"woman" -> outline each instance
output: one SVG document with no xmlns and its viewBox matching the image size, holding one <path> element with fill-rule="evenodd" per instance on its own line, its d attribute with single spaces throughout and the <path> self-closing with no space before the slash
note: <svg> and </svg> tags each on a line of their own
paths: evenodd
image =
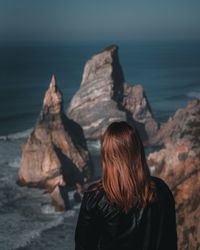
<svg viewBox="0 0 200 250">
<path fill-rule="evenodd" d="M 109 125 L 102 137 L 101 146 L 101 153 L 103 169 L 102 178 L 98 181 L 90 185 L 84 194 L 76 227 L 75 236 L 75 249 L 78 250 L 142 250 L 177 250 L 177 244 L 176 221 L 174 198 L 170 190 L 165 182 L 159 178 L 151 176 L 145 157 L 143 145 L 136 129 L 123 120 L 122 122 L 115 122 Z"/>
</svg>

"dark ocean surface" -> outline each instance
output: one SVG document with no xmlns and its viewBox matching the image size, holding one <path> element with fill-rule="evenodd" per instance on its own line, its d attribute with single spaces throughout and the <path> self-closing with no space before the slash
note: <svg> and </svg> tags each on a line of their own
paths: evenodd
<svg viewBox="0 0 200 250">
<path fill-rule="evenodd" d="M 73 95 L 79 88 L 85 62 L 95 53 L 111 44 L 103 42 L 99 43 L 50 44 L 0 44 L 0 250 L 18 249 L 25 250 L 74 250 L 74 232 L 80 204 L 73 203 L 73 191 L 70 192 L 70 199 L 73 207 L 67 212 L 56 212 L 52 206 L 48 195 L 43 190 L 18 187 L 16 183 L 21 153 L 21 146 L 34 125 L 42 105 L 43 98 L 50 81 L 52 73 L 56 75 L 59 87 L 63 94 L 65 109 Z M 124 73 L 126 81 L 131 84 L 139 83 L 143 85 L 155 116 L 161 123 L 165 121 L 174 114 L 176 110 L 185 106 L 191 99 L 200 98 L 200 43 L 194 42 L 181 42 L 165 43 L 151 42 L 147 43 L 123 42 L 119 44 L 119 57 Z M 99 151 L 99 142 L 87 142 L 94 162 L 96 177 L 101 174 Z"/>
<path fill-rule="evenodd" d="M 85 62 L 96 52 L 109 45 L 104 42 L 92 44 L 87 43 L 63 44 L 8 44 L 6 45 L 0 44 L 0 135 L 3 135 L 22 131 L 34 126 L 37 117 L 42 105 L 42 101 L 50 80 L 52 74 L 55 74 L 60 88 L 63 93 L 64 101 L 66 107 L 71 97 L 78 89 L 80 84 Z M 165 121 L 179 108 L 185 106 L 188 100 L 195 97 L 200 97 L 200 43 L 189 42 L 175 43 L 138 43 L 124 42 L 119 44 L 119 57 L 124 73 L 126 81 L 132 84 L 141 83 L 144 87 L 147 96 L 150 102 L 153 112 L 159 121 Z"/>
</svg>

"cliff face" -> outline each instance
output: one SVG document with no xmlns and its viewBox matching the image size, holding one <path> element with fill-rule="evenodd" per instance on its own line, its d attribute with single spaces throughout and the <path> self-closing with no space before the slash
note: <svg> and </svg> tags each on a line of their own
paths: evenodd
<svg viewBox="0 0 200 250">
<path fill-rule="evenodd" d="M 153 138 L 153 143 L 163 145 L 163 147 L 159 152 L 151 153 L 148 157 L 149 166 L 153 168 L 154 170 L 153 174 L 157 175 L 164 179 L 168 184 L 173 192 L 176 201 L 177 221 L 177 225 L 179 245 L 179 249 L 198 249 L 200 246 L 200 242 L 198 237 L 200 233 L 200 169 L 200 100 L 194 100 L 188 104 L 186 108 L 177 111 L 175 115 L 165 124 L 161 126 L 160 130 L 155 138 Z"/>
<path fill-rule="evenodd" d="M 62 96 L 56 84 L 55 78 L 53 76 L 48 89 L 45 94 L 42 110 L 41 111 L 35 127 L 25 143 L 22 147 L 22 154 L 19 172 L 19 180 L 22 185 L 34 186 L 38 187 L 39 186 L 47 188 L 53 195 L 58 188 L 58 185 L 65 186 L 72 186 L 78 183 L 82 184 L 90 178 L 90 173 L 91 163 L 82 129 L 79 125 L 67 118 L 63 111 L 62 100 Z"/>
<path fill-rule="evenodd" d="M 81 84 L 79 89 L 73 97 L 67 111 L 67 115 L 82 126 L 86 138 L 91 139 L 99 139 L 106 128 L 111 122 L 121 120 L 126 120 L 136 125 L 139 129 L 142 136 L 146 139 L 157 131 L 158 126 L 153 118 L 152 113 L 143 89 L 141 85 L 130 86 L 125 82 L 123 72 L 118 57 L 118 48 L 116 45 L 112 45 L 92 57 L 85 65 Z"/>
<path fill-rule="evenodd" d="M 177 110 L 174 116 L 169 118 L 168 122 L 165 123 L 161 125 L 160 129 L 157 134 L 153 137 L 151 138 L 150 143 L 153 145 L 160 145 L 168 143 L 166 142 L 171 142 L 175 143 L 180 139 L 187 141 L 191 141 L 195 144 L 195 137 L 197 141 L 199 137 L 193 134 L 197 133 L 198 127 L 200 123 L 198 123 L 199 113 L 199 99 L 198 99 L 191 102 L 183 109 L 181 109 Z"/>
</svg>

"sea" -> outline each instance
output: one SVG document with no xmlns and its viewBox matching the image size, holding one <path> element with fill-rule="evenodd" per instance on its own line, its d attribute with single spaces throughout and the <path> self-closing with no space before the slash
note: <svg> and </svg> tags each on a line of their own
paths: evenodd
<svg viewBox="0 0 200 250">
<path fill-rule="evenodd" d="M 52 250 L 74 250 L 74 234 L 80 206 L 73 199 L 74 190 L 70 190 L 69 195 L 72 206 L 70 210 L 62 212 L 55 210 L 51 203 L 48 193 L 41 189 L 21 187 L 16 184 L 17 180 L 21 154 L 21 147 L 32 130 L 41 109 L 44 95 L 47 89 L 52 75 L 56 77 L 58 85 L 63 94 L 64 106 L 65 111 L 71 99 L 79 88 L 85 63 L 94 54 L 112 44 L 109 42 L 102 41 L 88 42 L 76 42 L 50 43 L 46 42 L 0 43 L 0 250 L 35 250 L 41 250 L 45 249 Z M 177 110 L 186 106 L 189 101 L 200 97 L 200 42 L 189 41 L 157 42 L 148 42 L 118 41 L 119 57 L 126 81 L 130 84 L 142 84 L 151 106 L 154 116 L 161 124 L 167 121 Z M 101 174 L 99 150 L 99 141 L 87 141 L 88 147 L 94 161 L 96 177 Z"/>
</svg>

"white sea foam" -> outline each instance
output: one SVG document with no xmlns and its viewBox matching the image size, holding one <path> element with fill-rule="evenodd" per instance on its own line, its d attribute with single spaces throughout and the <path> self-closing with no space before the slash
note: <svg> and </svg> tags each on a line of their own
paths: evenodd
<svg viewBox="0 0 200 250">
<path fill-rule="evenodd" d="M 22 131 L 6 135 L 4 135 L 0 136 L 0 140 L 11 140 L 22 139 L 28 137 L 33 130 L 33 128 L 29 128 L 29 129 Z"/>
<path fill-rule="evenodd" d="M 187 96 L 200 99 L 200 92 L 194 91 L 190 92 L 187 94 Z"/>
<path fill-rule="evenodd" d="M 69 191 L 68 194 L 69 200 L 74 200 L 74 195 L 75 191 Z"/>
<path fill-rule="evenodd" d="M 21 158 L 20 157 L 16 157 L 16 158 L 8 162 L 8 165 L 13 168 L 19 168 Z"/>
<path fill-rule="evenodd" d="M 31 230 L 33 231 L 23 232 L 22 236 L 21 234 L 21 239 L 18 240 L 20 241 L 17 241 L 14 248 L 11 248 L 14 250 L 21 249 L 19 248 L 24 247 L 28 245 L 31 241 L 37 237 L 39 237 L 43 231 L 50 229 L 59 225 L 62 223 L 63 223 L 64 217 L 62 216 L 60 216 L 50 222 L 42 226 L 41 225 L 39 229 Z"/>
<path fill-rule="evenodd" d="M 93 141 L 87 141 L 87 144 L 89 151 L 96 152 L 98 152 L 100 149 L 100 140 L 97 140 Z"/>
<path fill-rule="evenodd" d="M 56 215 L 54 216 L 59 215 L 66 217 L 64 218 L 68 217 L 72 217 L 76 214 L 75 213 L 76 206 L 73 206 L 72 209 L 65 211 L 56 211 L 54 207 L 55 206 L 53 206 L 50 204 L 44 204 L 41 206 L 41 210 L 42 214 Z M 79 204 L 78 204 L 79 206 L 81 205 Z"/>
<path fill-rule="evenodd" d="M 73 206 L 73 208 L 77 210 L 78 209 L 79 211 L 81 204 L 81 203 L 78 204 Z"/>
<path fill-rule="evenodd" d="M 71 209 L 69 210 L 67 210 L 64 214 L 65 219 L 66 218 L 70 217 L 74 217 L 76 212 L 74 211 L 76 210 Z"/>
<path fill-rule="evenodd" d="M 42 214 L 56 214 L 55 208 L 51 205 L 49 204 L 45 204 L 41 206 L 41 210 Z"/>
</svg>

